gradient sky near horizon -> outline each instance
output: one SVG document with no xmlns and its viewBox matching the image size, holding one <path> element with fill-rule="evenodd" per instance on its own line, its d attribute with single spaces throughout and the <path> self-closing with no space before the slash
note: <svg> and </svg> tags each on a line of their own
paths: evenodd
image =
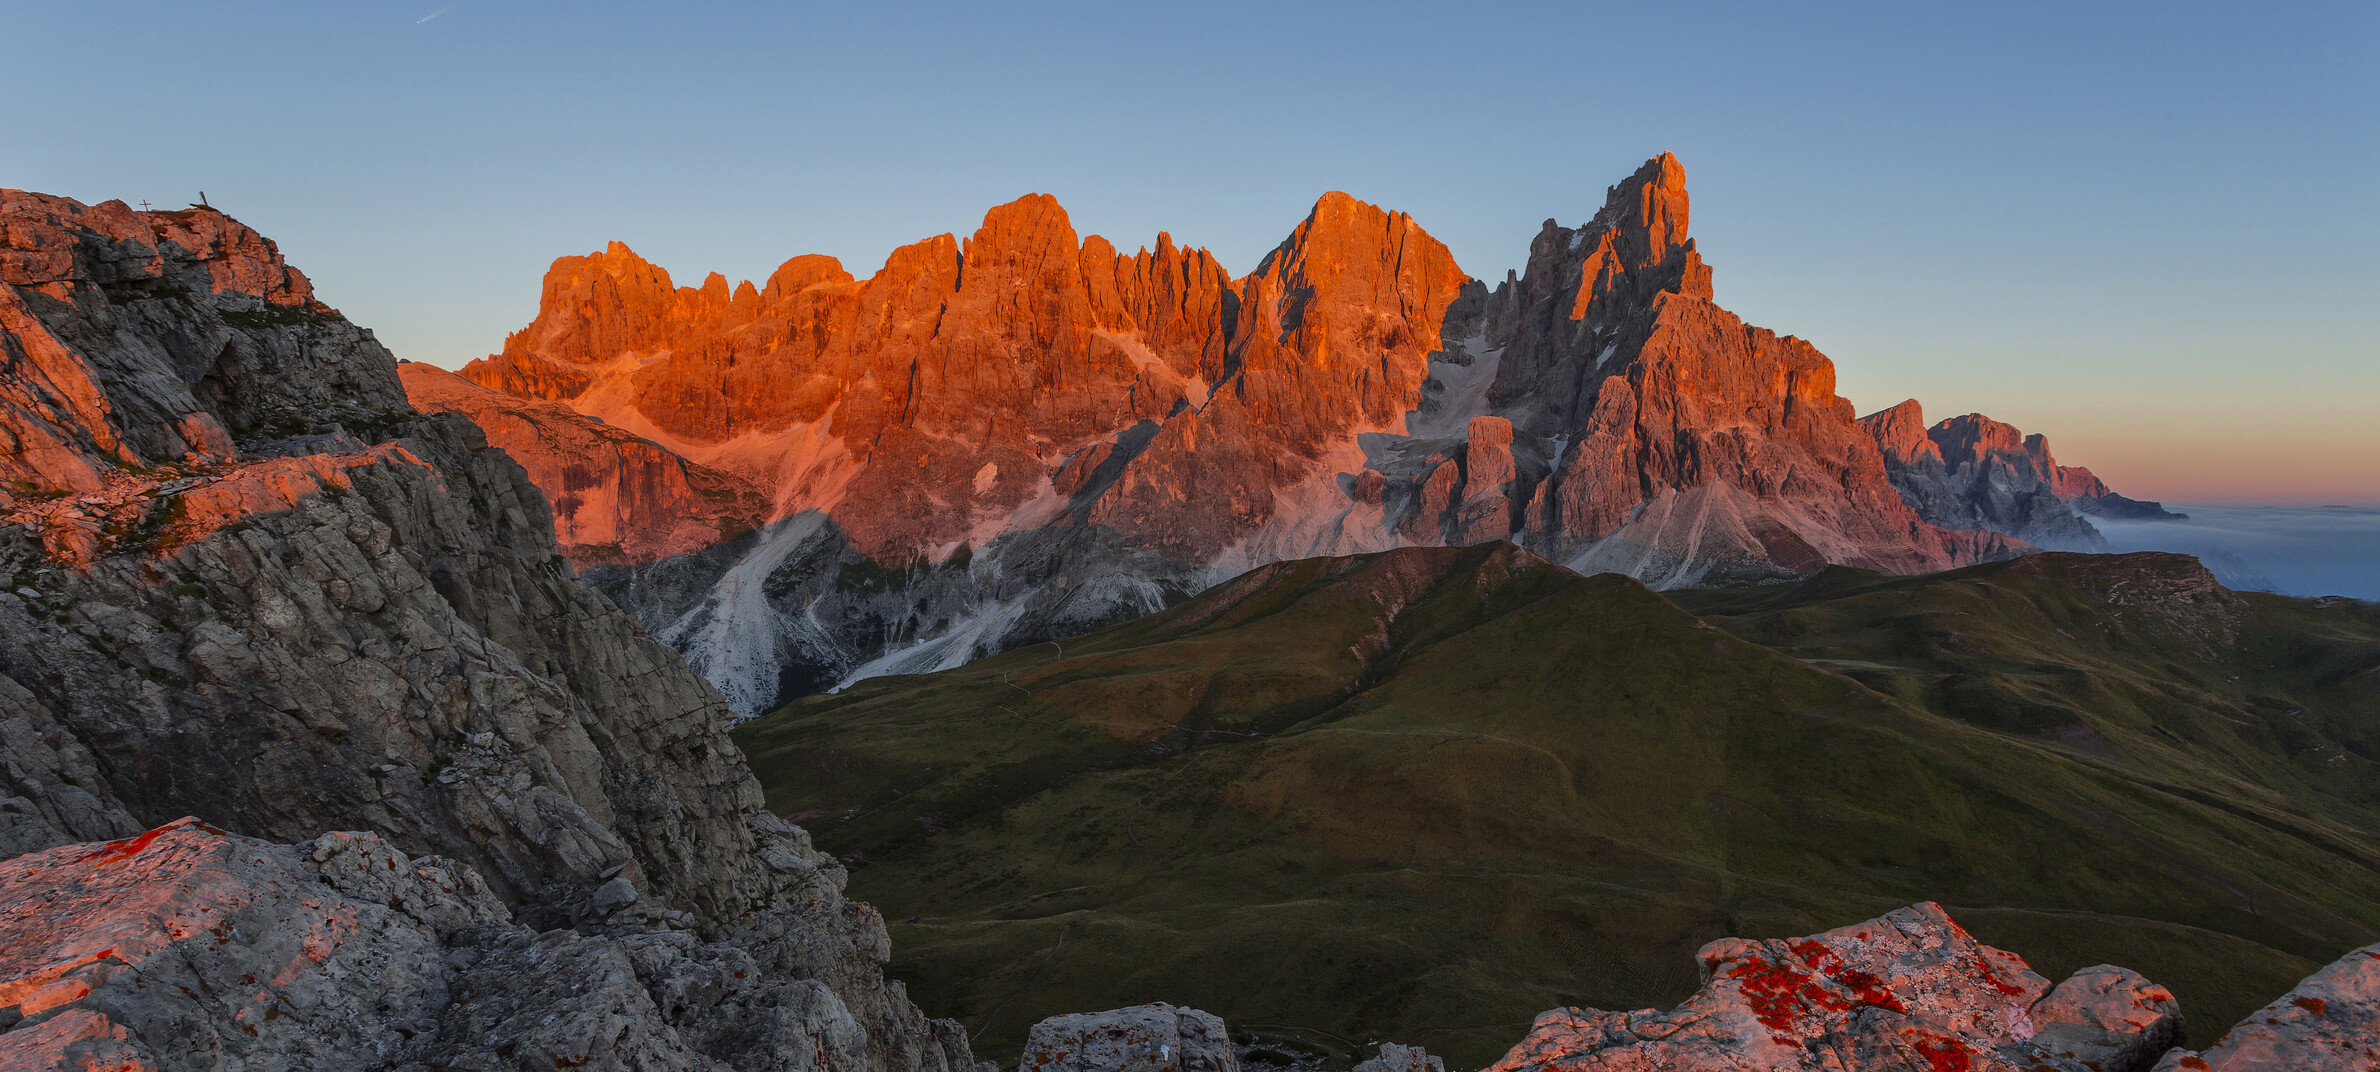
<svg viewBox="0 0 2380 1072">
<path fill-rule="evenodd" d="M 1687 166 L 1695 234 L 1728 309 L 1823 348 L 1861 413 L 1917 396 L 1933 419 L 1975 410 L 2049 436 L 2062 462 L 2090 466 L 2127 495 L 2190 503 L 2380 503 L 2380 4 L 1260 4 L 852 5 L 412 3 L 61 6 L 0 0 L 0 84 L 16 116 L 0 146 L 0 185 L 177 207 L 199 194 L 274 238 L 328 300 L 407 358 L 453 366 L 491 351 L 533 316 L 544 266 L 619 238 L 690 284 L 712 270 L 757 281 L 794 253 L 827 252 L 864 277 L 896 246 L 941 232 L 970 233 L 986 208 L 1032 190 L 1057 195 L 1077 227 L 1133 249 L 1163 229 L 1245 273 L 1331 188 L 1412 214 L 1476 276 L 1501 280 L 1546 217 L 1579 223 L 1648 155 L 1671 149 Z"/>
</svg>

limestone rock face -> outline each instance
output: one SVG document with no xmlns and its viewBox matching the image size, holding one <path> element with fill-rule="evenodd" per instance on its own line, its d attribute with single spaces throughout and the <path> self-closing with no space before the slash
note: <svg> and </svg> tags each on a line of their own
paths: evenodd
<svg viewBox="0 0 2380 1072">
<path fill-rule="evenodd" d="M 758 786 L 725 733 L 730 710 L 670 649 L 573 577 L 557 548 L 548 501 L 523 470 L 466 418 L 414 411 L 387 351 L 324 305 L 261 237 L 212 210 L 152 214 L 9 191 L 2 193 L 0 426 L 18 443 L 0 521 L 0 852 L 19 855 L 73 842 L 125 838 L 178 815 L 287 845 L 340 829 L 371 831 L 406 854 L 439 856 L 473 872 L 518 921 L 536 928 L 622 918 L 677 925 L 745 951 L 768 981 L 824 987 L 864 1035 L 864 1068 L 922 1072 L 965 1063 L 963 1035 L 927 1020 L 879 975 L 886 954 L 881 920 L 840 898 L 841 870 L 762 806 Z M 143 1036 L 157 1026 L 117 1020 L 84 1040 Z"/>
<path fill-rule="evenodd" d="M 1575 229 L 1549 221 L 1529 249 L 1528 270 L 1493 289 L 1468 277 L 1413 219 L 1331 192 L 1245 277 L 1166 236 L 1128 256 L 1100 236 L 1079 237 L 1056 201 L 1036 194 L 993 209 L 965 241 L 944 234 L 897 250 L 864 282 L 827 257 L 794 257 L 762 285 L 681 287 L 623 246 L 554 262 L 536 320 L 462 375 L 494 390 L 567 407 L 758 489 L 771 505 L 762 531 L 664 560 L 579 554 L 591 581 L 674 645 L 747 716 L 799 693 L 882 673 L 926 671 L 1136 615 L 1262 563 L 1410 545 L 1514 540 L 1578 570 L 1626 572 L 1658 587 L 1783 579 L 1836 563 L 1907 573 L 2014 556 L 2030 546 L 1962 514 L 1938 525 L 1906 502 L 1876 441 L 1855 422 L 1826 357 L 1806 342 L 1745 325 L 1712 301 L 1712 276 L 1690 236 L 1684 168 L 1666 153 L 1608 192 L 1599 213 Z M 529 463 L 551 500 L 574 504 L 565 529 L 666 531 L 656 550 L 714 523 L 677 528 L 674 497 L 648 507 L 574 492 L 571 476 Z"/>
<path fill-rule="evenodd" d="M 2292 991 L 2238 1024 L 2205 1052 L 2177 1049 L 2166 1053 L 2155 1072 L 2243 1072 L 2247 1070 L 2288 1069 L 2298 1072 L 2363 1072 L 2380 1067 L 2380 943 L 2352 951 L 2299 984 Z"/>
<path fill-rule="evenodd" d="M 1239 1065 L 1223 1021 L 1210 1013 L 1159 1003 L 1124 1009 L 1051 1017 L 1032 1027 L 1019 1067 L 1022 1072 L 1238 1072 Z"/>
<path fill-rule="evenodd" d="M 1745 1069 L 1873 1070 L 1942 1069 L 2084 1072 L 2142 1072 L 2181 1037 L 2184 1023 L 2172 993 L 2125 969 L 2105 965 L 2083 970 L 2054 988 L 2015 955 L 1979 944 L 1931 902 L 1818 935 L 1790 940 L 1721 939 L 1698 953 L 1703 987 L 1683 1004 L 1668 1012 L 1555 1009 L 1539 1015 L 1528 1036 L 1489 1071 L 1587 1070 L 1692 1072 Z"/>
<path fill-rule="evenodd" d="M 963 245 L 946 234 L 895 251 L 875 277 L 858 283 L 829 258 L 798 257 L 779 269 L 765 289 L 728 291 L 723 280 L 672 290 L 669 275 L 618 244 L 597 255 L 560 259 L 549 273 L 538 321 L 509 339 L 504 352 L 465 368 L 464 377 L 524 397 L 570 399 L 580 410 L 762 485 L 782 515 L 824 509 L 866 554 L 897 563 L 982 538 L 986 520 L 1005 519 L 1044 491 L 1059 459 L 1143 419 L 1163 418 L 1187 400 L 1204 401 L 1204 382 L 1219 374 L 1232 303 L 1226 275 L 1204 251 L 1183 251 L 1161 234 L 1154 249 L 1122 257 L 1103 238 L 1080 241 L 1055 200 L 1038 194 L 994 209 Z"/>
<path fill-rule="evenodd" d="M 2115 493 L 2087 469 L 2058 465 L 2044 435 L 2025 435 L 2014 427 L 1976 413 L 1950 418 L 1927 428 L 1919 401 L 1912 399 L 1860 419 L 1859 426 L 1877 443 L 1896 491 L 1927 522 L 1951 529 L 1983 529 L 2006 534 L 2048 549 L 2104 552 L 2108 545 L 2085 515 L 2135 519 L 2181 519 L 2156 503 L 2130 499 Z"/>
</svg>

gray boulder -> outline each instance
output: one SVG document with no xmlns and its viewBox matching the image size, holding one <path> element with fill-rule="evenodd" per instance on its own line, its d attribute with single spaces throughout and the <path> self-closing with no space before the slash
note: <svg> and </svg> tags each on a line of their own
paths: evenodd
<svg viewBox="0 0 2380 1072">
<path fill-rule="evenodd" d="M 1444 1072 L 1443 1060 L 1420 1047 L 1388 1043 L 1380 1046 L 1376 1056 L 1355 1065 L 1352 1072 Z"/>
<path fill-rule="evenodd" d="M 1159 1002 L 1125 1009 L 1050 1017 L 1031 1028 L 1019 1072 L 1240 1072 L 1224 1021 L 1211 1014 Z"/>
</svg>

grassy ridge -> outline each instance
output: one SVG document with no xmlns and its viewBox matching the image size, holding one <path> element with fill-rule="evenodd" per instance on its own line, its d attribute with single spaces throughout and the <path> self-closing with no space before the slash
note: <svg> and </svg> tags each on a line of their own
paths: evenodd
<svg viewBox="0 0 2380 1072">
<path fill-rule="evenodd" d="M 1803 934 L 1927 898 L 2053 972 L 2108 959 L 2172 985 L 2199 1024 L 2225 1025 L 2380 927 L 2370 742 L 2380 627 L 2363 608 L 2251 599 L 2201 607 L 2150 583 L 2100 575 L 2134 555 L 1894 581 L 1832 570 L 1790 591 L 1739 593 L 1701 607 L 1718 629 L 1623 577 L 1578 577 L 1504 544 L 1269 566 L 1155 617 L 930 676 L 879 680 L 789 706 L 738 730 L 771 801 L 853 865 L 853 890 L 894 920 L 894 972 L 929 1011 L 964 1019 L 989 1055 L 1015 1053 L 1029 1024 L 1050 1014 L 1161 999 L 1210 1009 L 1240 1027 L 1345 1051 L 1371 1039 L 1418 1040 L 1472 1068 L 1499 1056 L 1537 1011 L 1563 1003 L 1628 1008 L 1675 1002 L 1694 988 L 1692 949 L 1722 934 Z M 2226 689 L 2220 696 L 2155 668 L 2178 643 Z M 2290 689 L 2226 680 L 2257 660 L 2293 667 Z M 1969 625 L 1978 608 L 2005 607 L 1990 631 Z"/>
</svg>

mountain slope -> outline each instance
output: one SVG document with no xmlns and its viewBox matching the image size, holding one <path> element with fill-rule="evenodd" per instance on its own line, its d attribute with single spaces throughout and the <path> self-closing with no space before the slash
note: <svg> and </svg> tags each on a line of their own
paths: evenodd
<svg viewBox="0 0 2380 1072">
<path fill-rule="evenodd" d="M 1167 236 L 1128 256 L 1099 236 L 1079 237 L 1056 201 L 1037 194 L 994 208 L 966 241 L 946 234 L 897 250 L 865 281 L 827 257 L 794 257 L 762 285 L 682 287 L 623 245 L 553 263 L 536 320 L 462 375 L 497 391 L 553 401 L 764 490 L 771 526 L 671 560 L 589 569 L 588 579 L 668 639 L 746 715 L 817 685 L 942 666 L 1139 615 L 1258 564 L 1313 556 L 1513 538 L 1580 570 L 1623 572 L 1658 587 L 1774 580 L 1837 563 L 1908 573 L 2012 556 L 2027 546 L 1998 532 L 1943 529 L 1919 516 L 1895 489 L 1883 456 L 1835 391 L 1832 363 L 1806 342 L 1748 326 L 1712 302 L 1711 274 L 1689 236 L 1684 169 L 1666 153 L 1608 191 L 1600 212 L 1577 229 L 1550 223 L 1532 245 L 1527 272 L 1492 290 L 1468 277 L 1414 219 L 1332 192 L 1280 244 L 1241 278 Z M 855 609 L 833 578 L 854 570 L 887 578 L 885 597 Z M 615 527 L 670 526 L 648 511 Z"/>
<path fill-rule="evenodd" d="M 1782 590 L 1678 593 L 1678 600 L 1735 634 L 1844 673 L 1876 689 L 1970 724 L 2041 740 L 2146 777 L 2358 828 L 2380 807 L 2380 642 L 2380 615 L 2371 604 L 2342 599 L 2307 600 L 2223 589 L 2196 559 L 2146 551 L 2116 557 L 2050 553 L 1923 578 L 1892 578 L 1837 568 Z"/>
<path fill-rule="evenodd" d="M 1474 1065 L 1494 1058 L 1546 1007 L 1635 1008 L 1678 1001 L 1696 985 L 1685 954 L 1721 935 L 1782 936 L 1921 899 L 1940 900 L 1988 942 L 2029 951 L 2054 975 L 2100 961 L 2127 965 L 2173 987 L 2189 1013 L 2225 1023 L 2380 927 L 2372 767 L 2359 757 L 2310 763 L 2284 738 L 2190 735 L 2222 712 L 2194 714 L 2163 751 L 2111 755 L 2038 734 L 1966 724 L 1713 628 L 1624 576 L 1579 576 L 1500 543 L 1272 564 L 1149 618 L 923 677 L 878 679 L 801 701 L 737 729 L 773 807 L 797 817 L 854 867 L 854 885 L 897 918 L 898 965 L 988 1044 L 1005 1044 L 1046 1012 L 1156 999 L 1188 1002 L 1264 1032 L 1296 1027 L 1312 1040 L 1406 1037 Z M 2122 621 L 2137 612 L 2242 664 L 2270 656 L 2254 634 L 2218 630 L 2233 595 L 2204 590 L 2214 606 L 2143 604 L 2134 558 L 2051 560 L 2041 582 Z M 2367 726 L 2380 625 L 2365 611 L 2280 601 L 2274 643 L 2330 644 L 2332 726 Z M 2029 560 L 1932 581 L 1959 593 L 2022 573 Z M 2279 801 L 2311 785 L 2326 803 L 2295 811 Z M 1809 581 L 1812 599 L 1844 571 Z"/>
</svg>

